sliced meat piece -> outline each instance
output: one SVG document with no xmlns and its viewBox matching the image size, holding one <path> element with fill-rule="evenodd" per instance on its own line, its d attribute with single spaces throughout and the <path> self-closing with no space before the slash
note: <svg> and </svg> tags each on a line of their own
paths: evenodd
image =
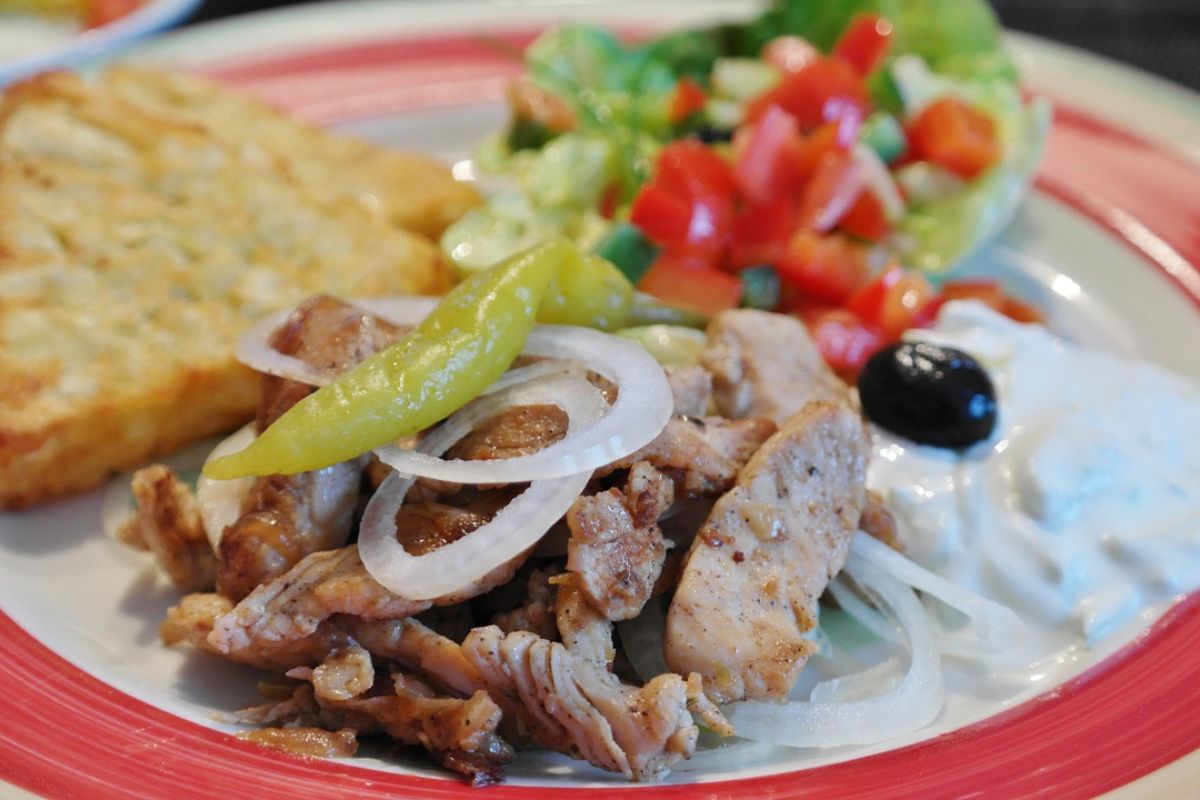
<svg viewBox="0 0 1200 800">
<path fill-rule="evenodd" d="M 720 311 L 711 321 L 707 330 L 709 342 L 700 362 L 712 373 L 716 406 L 722 415 L 734 419 L 762 416 L 781 424 L 812 400 L 825 400 L 838 403 L 849 403 L 849 388 L 829 369 L 803 323 L 792 316 L 748 309 Z"/>
<path fill-rule="evenodd" d="M 496 513 L 515 497 L 523 487 L 507 487 L 499 489 L 480 490 L 475 487 L 462 487 L 461 491 L 456 491 L 453 505 L 433 500 L 407 500 L 396 516 L 397 538 L 408 553 L 419 556 L 455 541 L 472 532 L 492 519 Z"/>
<path fill-rule="evenodd" d="M 600 666 L 570 653 L 564 645 L 524 632 L 506 634 L 491 626 L 474 630 L 463 644 L 463 653 L 481 674 L 489 693 L 507 714 L 518 720 L 522 732 L 540 746 L 583 759 L 596 766 L 622 774 L 635 781 L 652 781 L 666 774 L 673 763 L 692 754 L 698 733 L 688 710 L 687 683 L 676 674 L 659 675 L 642 689 L 626 686 Z"/>
<path fill-rule="evenodd" d="M 703 366 L 696 364 L 667 369 L 667 376 L 674 400 L 674 414 L 682 416 L 703 416 L 709 413 L 709 408 L 713 393 L 713 376 Z"/>
<path fill-rule="evenodd" d="M 562 439 L 567 434 L 568 418 L 565 412 L 553 405 L 529 405 L 508 408 L 480 424 L 447 451 L 446 459 L 487 460 L 517 457 L 535 452 Z"/>
<path fill-rule="evenodd" d="M 310 553 L 341 547 L 347 541 L 360 489 L 361 476 L 368 460 L 364 458 L 293 476 L 272 475 L 257 479 L 243 501 L 240 517 L 221 534 L 217 590 L 236 601 L 245 597 L 262 583 L 283 574 Z M 340 373 L 397 340 L 404 331 L 351 305 L 322 294 L 303 302 L 270 338 L 275 350 L 332 373 Z M 266 374 L 256 424 L 259 432 L 314 390 L 312 386 Z"/>
<path fill-rule="evenodd" d="M 354 731 L 347 729 L 331 731 L 315 727 L 270 727 L 238 734 L 238 738 L 266 747 L 308 757 L 327 758 L 348 757 L 357 753 L 358 743 Z"/>
<path fill-rule="evenodd" d="M 352 618 L 338 619 L 338 624 L 358 642 L 376 657 L 395 661 L 407 669 L 420 673 L 449 691 L 466 696 L 483 687 L 484 683 L 476 668 L 464 656 L 459 644 L 439 634 L 412 618 L 382 621 L 365 621 Z"/>
<path fill-rule="evenodd" d="M 555 620 L 555 602 L 556 591 L 549 581 L 553 571 L 536 569 L 528 577 L 526 598 L 523 603 L 515 608 L 496 615 L 492 622 L 506 633 L 521 630 L 532 632 L 543 638 L 552 639 L 556 638 L 558 632 Z"/>
<path fill-rule="evenodd" d="M 220 565 L 216 584 L 219 592 L 234 600 L 241 600 L 261 584 L 285 573 L 308 554 L 342 546 L 348 538 L 359 494 L 364 458 L 318 470 L 289 476 L 273 475 L 257 479 L 243 503 L 241 516 L 223 532 L 218 549 Z"/>
<path fill-rule="evenodd" d="M 233 603 L 221 595 L 213 593 L 198 593 L 183 596 L 178 604 L 168 609 L 167 616 L 160 628 L 160 636 L 165 645 L 172 646 L 186 644 L 198 650 L 223 657 L 238 663 L 270 671 L 278 671 L 319 663 L 333 650 L 346 644 L 349 640 L 341 630 L 327 624 L 321 625 L 309 635 L 285 641 L 254 641 L 241 648 L 224 651 L 211 644 L 209 638 L 218 620 L 233 611 Z"/>
<path fill-rule="evenodd" d="M 156 464 L 137 471 L 132 477 L 131 488 L 137 509 L 123 522 L 118 534 L 119 539 L 140 549 L 148 549 L 154 556 L 157 564 L 177 588 L 187 591 L 199 591 L 213 588 L 217 570 L 217 560 L 206 534 L 198 503 L 190 490 L 168 467 Z"/>
<path fill-rule="evenodd" d="M 316 631 L 321 622 L 336 614 L 349 614 L 365 619 L 386 619 L 410 616 L 429 607 L 431 602 L 407 600 L 387 591 L 368 574 L 360 559 L 355 544 L 341 549 L 311 554 L 282 576 L 260 586 L 217 621 L 208 642 L 220 652 L 229 654 L 270 644 L 300 639 Z"/>
<path fill-rule="evenodd" d="M 611 621 L 593 605 L 578 587 L 579 577 L 572 574 L 566 574 L 558 577 L 558 589 L 554 610 L 554 625 L 563 644 L 573 655 L 586 659 L 607 670 L 615 657 Z"/>
<path fill-rule="evenodd" d="M 441 697 L 428 685 L 416 678 L 397 673 L 377 683 L 371 655 L 359 645 L 351 645 L 331 654 L 314 669 L 304 668 L 290 671 L 288 676 L 310 681 L 321 726 L 330 729 L 344 729 L 359 735 L 382 733 L 405 744 L 424 747 L 442 765 L 468 776 L 474 785 L 485 785 L 501 781 L 503 764 L 512 759 L 513 751 L 495 732 L 502 717 L 499 707 L 481 690 L 464 699 Z M 300 696 L 293 702 L 302 720 L 313 717 Z"/>
<path fill-rule="evenodd" d="M 326 295 L 318 295 L 303 301 L 271 336 L 269 345 L 280 353 L 295 357 L 314 367 L 336 375 L 398 340 L 408 330 L 391 324 L 339 299 Z M 262 395 L 256 420 L 256 431 L 261 432 L 302 398 L 314 391 L 314 387 L 284 378 L 264 374 L 262 384 Z"/>
<path fill-rule="evenodd" d="M 687 555 L 685 569 L 668 613 L 665 650 L 668 666 L 679 672 L 699 672 L 704 678 L 706 693 L 719 703 L 745 699 L 783 700 L 815 646 L 803 636 L 817 624 L 817 601 L 829 580 L 841 569 L 865 503 L 865 469 L 869 446 L 860 416 L 844 405 L 814 401 L 794 416 L 756 453 L 739 476 L 738 484 L 717 502 Z"/>
<path fill-rule="evenodd" d="M 667 547 L 656 521 L 673 502 L 674 491 L 671 480 L 642 460 L 632 465 L 624 492 L 616 489 L 578 498 L 567 512 L 566 519 L 571 533 L 568 543 L 567 569 L 576 576 L 576 584 L 594 607 L 610 620 L 631 619 L 639 613 L 647 600 L 661 571 Z"/>
<path fill-rule="evenodd" d="M 618 469 L 629 468 L 641 460 L 670 476 L 674 482 L 677 495 L 681 498 L 691 498 L 722 493 L 732 487 L 739 471 L 749 458 L 776 429 L 776 424 L 764 418 L 729 420 L 719 417 L 672 417 L 658 437 L 639 451 L 596 472 L 598 478 Z"/>
</svg>

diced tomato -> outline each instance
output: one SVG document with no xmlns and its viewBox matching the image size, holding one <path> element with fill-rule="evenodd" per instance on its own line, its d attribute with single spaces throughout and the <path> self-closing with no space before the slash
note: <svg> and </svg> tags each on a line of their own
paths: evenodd
<svg viewBox="0 0 1200 800">
<path fill-rule="evenodd" d="M 785 246 L 795 226 L 796 204 L 792 197 L 784 196 L 774 203 L 766 206 L 745 205 L 736 212 L 733 228 L 733 238 L 729 254 L 729 266 L 736 269 L 765 264 L 774 264 L 782 257 Z"/>
<path fill-rule="evenodd" d="M 823 156 L 805 190 L 796 221 L 800 227 L 822 232 L 830 231 L 851 208 L 862 194 L 865 183 L 864 176 L 858 164 L 846 153 L 831 151 Z"/>
<path fill-rule="evenodd" d="M 946 281 L 941 288 L 941 296 L 944 301 L 960 299 L 972 299 L 980 301 L 997 311 L 1003 312 L 1006 298 L 1005 293 L 999 281 L 990 279 L 965 279 L 954 281 Z"/>
<path fill-rule="evenodd" d="M 797 176 L 802 179 L 807 179 L 811 177 L 826 154 L 831 152 L 838 153 L 844 153 L 849 149 L 841 143 L 837 123 L 828 123 L 817 128 L 804 138 L 796 149 L 794 166 Z"/>
<path fill-rule="evenodd" d="M 876 322 L 876 324 L 888 338 L 897 338 L 908 328 L 922 327 L 932 321 L 925 313 L 929 307 L 936 299 L 936 291 L 927 279 L 918 272 L 905 271 L 899 280 L 889 287 L 884 296 Z"/>
<path fill-rule="evenodd" d="M 885 297 L 891 287 L 901 280 L 904 274 L 903 268 L 896 266 L 891 266 L 883 271 L 873 279 L 859 287 L 844 303 L 844 307 L 866 322 L 874 324 L 878 322 Z"/>
<path fill-rule="evenodd" d="M 665 245 L 682 241 L 687 238 L 692 216 L 692 203 L 688 200 L 678 196 L 657 183 L 651 182 L 643 187 L 635 197 L 630 210 L 630 221 L 644 232 L 648 239 L 658 244 Z"/>
<path fill-rule="evenodd" d="M 672 99 L 668 117 L 672 123 L 680 123 L 704 108 L 707 97 L 702 87 L 693 80 L 685 77 L 678 82 Z"/>
<path fill-rule="evenodd" d="M 698 311 L 710 315 L 739 305 L 742 288 L 740 280 L 734 275 L 693 261 L 668 255 L 658 258 L 639 282 L 640 289 L 670 304 Z"/>
<path fill-rule="evenodd" d="M 734 171 L 735 180 L 743 196 L 756 205 L 765 206 L 774 202 L 790 189 L 795 180 L 795 155 L 800 143 L 795 119 L 780 108 L 772 105 L 758 121 L 747 129 L 749 133 L 739 142 Z"/>
<path fill-rule="evenodd" d="M 865 249 L 852 243 L 840 235 L 822 236 L 807 230 L 801 230 L 792 235 L 776 267 L 782 281 L 807 297 L 837 305 L 851 297 L 870 277 L 870 269 Z"/>
<path fill-rule="evenodd" d="M 854 110 L 860 120 L 868 113 L 868 100 L 861 78 L 851 65 L 839 59 L 820 57 L 793 74 L 785 75 L 780 84 L 749 103 L 746 109 L 746 118 L 751 121 L 759 120 L 771 106 L 776 105 L 796 117 L 802 129 L 810 130 L 824 123 L 838 119 L 850 109 Z"/>
<path fill-rule="evenodd" d="M 621 187 L 615 183 L 607 186 L 601 195 L 598 206 L 598 210 L 602 217 L 609 220 L 613 219 L 620 204 L 621 196 Z"/>
<path fill-rule="evenodd" d="M 787 35 L 778 37 L 767 43 L 762 52 L 762 59 L 786 73 L 794 73 L 799 71 L 821 57 L 820 51 L 806 39 L 798 36 Z"/>
<path fill-rule="evenodd" d="M 911 158 L 928 160 L 966 179 L 973 179 L 996 162 L 1002 153 L 992 118 L 957 98 L 943 97 L 924 108 L 910 124 L 907 132 Z"/>
<path fill-rule="evenodd" d="M 847 379 L 852 379 L 874 353 L 886 343 L 887 339 L 878 329 L 864 322 L 853 314 L 843 309 L 831 309 L 811 316 L 807 321 L 810 333 L 824 359 L 834 370 Z"/>
<path fill-rule="evenodd" d="M 873 192 L 863 191 L 854 204 L 841 219 L 837 227 L 854 237 L 871 241 L 880 241 L 890 233 L 891 226 L 887 219 L 882 205 Z"/>
<path fill-rule="evenodd" d="M 679 196 L 693 199 L 704 196 L 731 198 L 735 188 L 734 171 L 728 161 L 710 147 L 694 139 L 685 139 L 667 144 L 662 150 L 657 161 L 654 179 L 667 190 Z"/>
<path fill-rule="evenodd" d="M 834 46 L 833 55 L 851 64 L 860 75 L 865 76 L 872 72 L 879 64 L 885 56 L 890 44 L 893 28 L 890 22 L 876 14 L 862 13 L 856 15 Z"/>
<path fill-rule="evenodd" d="M 1045 315 L 1041 310 L 1030 304 L 1011 297 L 1006 297 L 1002 311 L 1005 315 L 1018 322 L 1027 323 L 1045 323 Z"/>
<path fill-rule="evenodd" d="M 85 27 L 90 28 L 101 27 L 129 14 L 145 4 L 146 0 L 87 0 L 85 14 Z"/>
</svg>

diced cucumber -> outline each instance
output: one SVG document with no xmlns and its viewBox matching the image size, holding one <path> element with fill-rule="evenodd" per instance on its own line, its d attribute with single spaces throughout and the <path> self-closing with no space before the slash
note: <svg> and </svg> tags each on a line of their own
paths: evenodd
<svg viewBox="0 0 1200 800">
<path fill-rule="evenodd" d="M 616 266 L 632 284 L 636 285 L 657 257 L 660 249 L 647 239 L 638 227 L 628 222 L 623 222 L 616 225 L 596 246 L 593 252 Z"/>
<path fill-rule="evenodd" d="M 779 304 L 781 288 L 779 278 L 774 268 L 768 265 L 748 267 L 738 274 L 742 284 L 741 307 L 772 310 Z"/>
<path fill-rule="evenodd" d="M 883 112 L 875 112 L 868 117 L 859 133 L 859 139 L 876 153 L 884 163 L 891 163 L 901 156 L 907 148 L 907 138 L 899 122 L 893 115 Z"/>
<path fill-rule="evenodd" d="M 780 81 L 780 73 L 775 67 L 761 60 L 749 58 L 719 58 L 714 62 L 711 80 L 714 94 L 719 97 L 740 102 L 744 102 L 760 95 L 772 88 Z"/>
<path fill-rule="evenodd" d="M 742 122 L 744 114 L 742 105 L 735 101 L 716 98 L 710 98 L 705 102 L 704 115 L 714 128 L 731 130 L 738 127 Z"/>
</svg>

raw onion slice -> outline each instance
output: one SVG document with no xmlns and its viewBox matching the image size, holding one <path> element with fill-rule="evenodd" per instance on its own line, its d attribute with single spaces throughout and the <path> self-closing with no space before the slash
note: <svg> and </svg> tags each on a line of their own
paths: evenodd
<svg viewBox="0 0 1200 800">
<path fill-rule="evenodd" d="M 940 649 L 947 654 L 975 657 L 1003 652 L 1021 641 L 1025 634 L 1024 626 L 1019 616 L 1010 608 L 980 596 L 937 575 L 922 567 L 865 533 L 858 532 L 852 542 L 850 552 L 907 585 L 937 599 L 967 617 L 968 623 L 963 629 L 948 635 L 942 631 Z"/>
<path fill-rule="evenodd" d="M 722 709 L 740 737 L 794 747 L 827 747 L 874 744 L 914 731 L 932 722 L 940 712 L 944 701 L 944 685 L 936 636 L 923 606 L 914 591 L 852 551 L 843 570 L 882 607 L 886 607 L 895 617 L 903 632 L 910 651 L 909 667 L 896 687 L 871 698 L 846 702 L 819 702 L 805 701 L 778 703 L 747 701 L 731 704 Z"/>
<path fill-rule="evenodd" d="M 239 518 L 243 500 L 256 480 L 251 476 L 230 480 L 214 480 L 201 474 L 196 483 L 196 494 L 206 535 L 215 550 L 219 547 L 221 537 L 225 529 Z M 216 445 L 204 462 L 244 449 L 255 439 L 254 425 L 250 422 Z"/>
<path fill-rule="evenodd" d="M 590 480 L 590 470 L 553 479 L 537 480 L 476 531 L 419 557 L 408 554 L 397 540 L 395 518 L 416 478 L 393 472 L 382 484 L 366 507 L 360 528 L 358 551 L 369 574 L 389 591 L 412 600 L 433 599 L 457 592 L 534 545 L 565 513 Z M 568 437 L 603 413 L 605 404 L 599 390 L 577 375 L 563 375 L 512 386 L 473 401 L 424 438 L 418 446 L 423 452 L 438 456 L 478 424 L 503 408 L 534 403 L 555 404 L 568 414 Z M 480 483 L 507 483 L 512 481 L 488 475 Z"/>
<path fill-rule="evenodd" d="M 594 423 L 535 453 L 512 458 L 483 461 L 442 460 L 425 453 L 387 447 L 375 451 L 381 460 L 401 473 L 459 483 L 512 483 L 557 478 L 595 469 L 636 451 L 654 439 L 663 430 L 673 410 L 673 397 L 663 369 L 642 347 L 624 339 L 584 328 L 545 325 L 535 327 L 528 340 L 524 354 L 573 361 L 617 384 L 618 395 L 609 412 Z M 508 405 L 537 402 L 526 398 Z M 499 402 L 489 416 L 501 409 Z"/>
<path fill-rule="evenodd" d="M 235 349 L 235 356 L 238 361 L 260 372 L 315 386 L 322 386 L 336 377 L 336 373 L 310 364 L 296 357 L 284 354 L 270 346 L 270 340 L 273 333 L 286 322 L 295 309 L 287 308 L 265 317 L 242 334 Z M 371 314 L 395 325 L 416 325 L 437 305 L 438 298 L 414 296 L 357 299 L 349 302 Z"/>
</svg>

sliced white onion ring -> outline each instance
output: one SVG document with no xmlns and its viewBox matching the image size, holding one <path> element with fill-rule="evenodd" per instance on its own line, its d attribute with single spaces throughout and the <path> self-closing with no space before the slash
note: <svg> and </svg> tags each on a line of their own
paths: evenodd
<svg viewBox="0 0 1200 800">
<path fill-rule="evenodd" d="M 591 475 L 589 470 L 554 479 L 533 481 L 527 489 L 496 514 L 493 519 L 470 534 L 421 556 L 412 556 L 398 543 L 395 519 L 415 478 L 395 473 L 388 477 L 368 503 L 361 523 L 358 546 L 361 559 L 372 577 L 394 594 L 413 600 L 427 600 L 449 595 L 474 582 L 530 547 L 563 515 L 585 487 Z M 478 399 L 454 414 L 418 445 L 427 454 L 439 455 L 479 423 L 503 408 L 534 403 L 555 404 L 568 415 L 568 437 L 603 413 L 605 404 L 599 391 L 578 375 L 543 377 L 527 384 L 518 384 Z M 480 483 L 507 483 L 488 475 Z"/>
<path fill-rule="evenodd" d="M 882 570 L 852 552 L 846 563 L 845 572 L 882 607 L 887 608 L 903 630 L 910 654 L 908 668 L 899 684 L 893 689 L 869 698 L 844 702 L 821 702 L 803 701 L 779 703 L 747 701 L 727 705 L 723 710 L 739 737 L 793 747 L 829 747 L 872 744 L 890 739 L 921 728 L 933 721 L 940 712 L 944 701 L 944 685 L 936 636 L 923 606 L 913 591 Z"/>
<path fill-rule="evenodd" d="M 251 476 L 230 480 L 215 480 L 202 475 L 197 479 L 196 494 L 206 535 L 215 550 L 219 547 L 221 537 L 225 529 L 240 517 L 242 502 L 254 483 L 255 478 Z M 220 442 L 205 459 L 205 463 L 218 457 L 244 449 L 255 439 L 254 423 L 249 423 Z"/>
<path fill-rule="evenodd" d="M 642 347 L 624 339 L 584 328 L 546 325 L 534 327 L 523 353 L 529 355 L 574 361 L 616 383 L 619 396 L 605 416 L 536 453 L 512 458 L 483 461 L 444 460 L 424 453 L 389 447 L 376 450 L 379 459 L 401 473 L 460 483 L 512 483 L 555 478 L 595 469 L 632 453 L 649 443 L 662 431 L 673 410 L 673 397 L 663 369 Z M 527 399 L 513 404 L 528 404 L 535 402 Z"/>
<path fill-rule="evenodd" d="M 1002 652 L 1014 646 L 1024 638 L 1025 628 L 1020 618 L 1012 609 L 978 595 L 935 574 L 913 562 L 886 545 L 863 532 L 858 532 L 852 541 L 851 552 L 864 561 L 886 572 L 897 580 L 938 600 L 966 616 L 969 623 L 961 630 L 948 635 L 942 632 L 939 648 L 947 654 L 974 657 Z"/>
<path fill-rule="evenodd" d="M 260 372 L 315 386 L 322 386 L 336 377 L 336 373 L 310 364 L 296 357 L 283 354 L 271 347 L 270 340 L 274 332 L 284 324 L 295 309 L 287 308 L 267 316 L 245 331 L 239 339 L 234 355 L 238 361 Z M 438 304 L 438 298 L 413 295 L 383 298 L 364 298 L 348 302 L 388 322 L 398 325 L 416 325 Z"/>
</svg>

